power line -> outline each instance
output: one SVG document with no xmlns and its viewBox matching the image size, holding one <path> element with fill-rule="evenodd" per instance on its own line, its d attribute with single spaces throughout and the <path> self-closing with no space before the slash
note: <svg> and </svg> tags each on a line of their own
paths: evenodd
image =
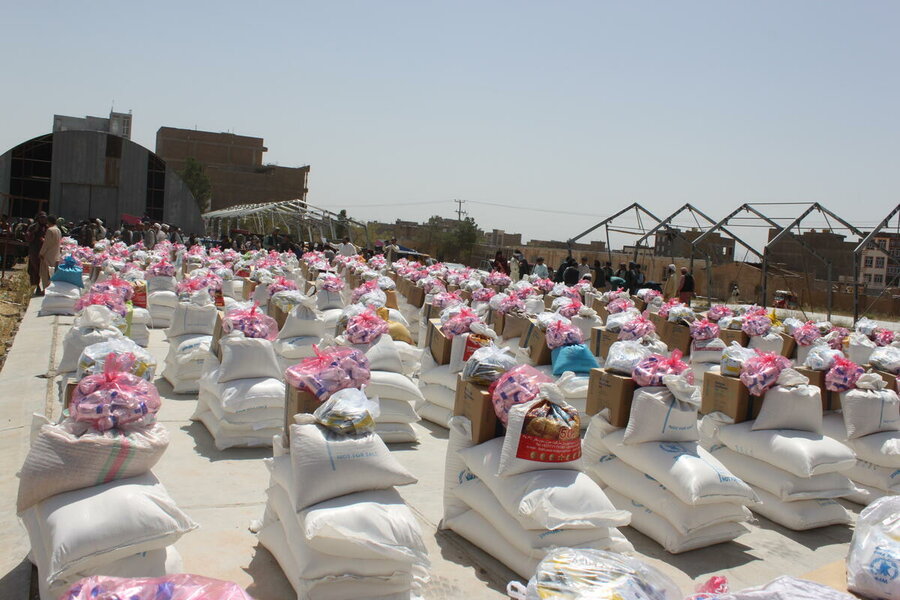
<svg viewBox="0 0 900 600">
<path fill-rule="evenodd" d="M 600 215 L 592 213 L 586 213 L 563 211 L 552 209 L 540 209 L 521 206 L 473 200 L 468 200 L 467 202 L 478 204 L 518 210 L 525 210 L 529 211 L 553 214 L 565 214 L 579 216 L 587 216 L 601 218 L 605 218 L 607 215 Z"/>
<path fill-rule="evenodd" d="M 418 202 L 390 203 L 360 204 L 358 205 L 341 205 L 341 208 L 376 208 L 381 207 L 404 206 L 413 206 L 428 205 L 445 204 L 446 201 L 432 201 L 428 202 L 420 201 Z"/>
<path fill-rule="evenodd" d="M 458 220 L 462 222 L 462 215 L 468 215 L 467 211 L 462 210 L 462 206 L 467 200 L 455 199 L 454 198 L 453 202 L 457 203 L 458 207 L 456 210 L 458 216 Z"/>
</svg>

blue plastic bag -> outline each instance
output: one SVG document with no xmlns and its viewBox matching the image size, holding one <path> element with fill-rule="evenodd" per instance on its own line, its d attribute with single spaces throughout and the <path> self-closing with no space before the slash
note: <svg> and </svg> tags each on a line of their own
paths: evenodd
<svg viewBox="0 0 900 600">
<path fill-rule="evenodd" d="M 71 255 L 65 257 L 62 263 L 58 265 L 54 273 L 51 278 L 51 282 L 61 282 L 68 283 L 83 289 L 84 284 L 82 279 L 83 269 Z"/>
<path fill-rule="evenodd" d="M 551 351 L 551 357 L 554 376 L 560 376 L 567 371 L 571 371 L 577 374 L 589 374 L 591 369 L 600 367 L 595 356 L 591 353 L 586 344 L 574 344 L 576 345 L 561 346 Z"/>
</svg>

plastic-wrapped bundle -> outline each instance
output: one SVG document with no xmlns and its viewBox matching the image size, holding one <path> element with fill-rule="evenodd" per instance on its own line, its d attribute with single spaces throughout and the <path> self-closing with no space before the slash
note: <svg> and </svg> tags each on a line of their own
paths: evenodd
<svg viewBox="0 0 900 600">
<path fill-rule="evenodd" d="M 146 270 L 146 276 L 149 277 L 163 276 L 168 277 L 175 277 L 175 266 L 165 260 L 160 261 L 150 265 Z"/>
<path fill-rule="evenodd" d="M 267 291 L 270 297 L 275 294 L 280 292 L 298 289 L 296 282 L 293 281 L 281 276 L 277 276 L 273 282 L 268 285 Z"/>
<path fill-rule="evenodd" d="M 608 303 L 606 307 L 607 311 L 611 314 L 616 314 L 624 311 L 635 306 L 634 302 L 629 298 L 616 298 Z"/>
<path fill-rule="evenodd" d="M 560 314 L 570 319 L 577 315 L 584 305 L 579 300 L 573 299 L 561 298 L 558 300 L 563 300 L 557 311 Z M 553 304 L 556 304 L 556 299 Z"/>
<path fill-rule="evenodd" d="M 388 323 L 382 319 L 372 309 L 368 309 L 363 312 L 348 319 L 344 334 L 348 341 L 353 344 L 367 344 L 374 341 L 383 334 L 388 333 L 389 329 Z"/>
<path fill-rule="evenodd" d="M 751 395 L 761 396 L 777 383 L 781 371 L 791 366 L 790 361 L 784 357 L 770 352 L 757 352 L 756 356 L 745 361 L 741 369 L 740 379 L 748 389 Z"/>
<path fill-rule="evenodd" d="M 618 340 L 639 340 L 648 335 L 656 331 L 654 323 L 642 316 L 638 317 L 623 324 L 620 329 L 618 336 Z"/>
<path fill-rule="evenodd" d="M 843 358 L 843 354 L 840 350 L 836 350 L 824 344 L 814 344 L 811 348 L 804 361 L 804 366 L 815 371 L 827 371 L 831 369 L 839 358 Z"/>
<path fill-rule="evenodd" d="M 153 384 L 129 372 L 132 366 L 133 355 L 121 355 L 111 354 L 105 359 L 103 374 L 85 376 L 75 388 L 69 407 L 71 417 L 78 422 L 87 422 L 100 431 L 116 428 L 141 427 L 152 422 L 161 405 L 160 397 L 156 388 Z"/>
<path fill-rule="evenodd" d="M 894 332 L 887 329 L 881 328 L 877 328 L 873 335 L 873 341 L 875 341 L 876 345 L 882 347 L 887 346 L 893 343 L 894 339 Z"/>
<path fill-rule="evenodd" d="M 833 366 L 826 372 L 825 381 L 825 385 L 827 390 L 835 392 L 844 392 L 854 388 L 858 379 L 865 372 L 860 366 L 847 359 L 842 357 L 835 358 Z"/>
<path fill-rule="evenodd" d="M 874 335 L 875 331 L 878 327 L 876 322 L 866 317 L 862 317 L 857 323 L 855 328 L 857 332 L 861 333 L 865 335 L 870 338 Z"/>
<path fill-rule="evenodd" d="M 872 366 L 878 369 L 894 374 L 900 373 L 900 349 L 890 346 L 876 348 L 869 357 L 869 361 Z"/>
<path fill-rule="evenodd" d="M 127 309 L 124 299 L 118 295 L 106 293 L 88 292 L 79 298 L 75 304 L 75 310 L 80 311 L 89 306 L 95 305 L 100 306 L 105 306 L 115 313 L 123 317 L 127 314 Z"/>
<path fill-rule="evenodd" d="M 345 286 L 344 280 L 337 276 L 329 274 L 324 276 L 319 286 L 323 290 L 329 292 L 340 292 Z"/>
<path fill-rule="evenodd" d="M 258 310 L 258 306 L 255 302 L 249 309 L 237 309 L 227 313 L 223 320 L 223 332 L 227 334 L 233 331 L 240 331 L 248 338 L 259 338 L 273 341 L 278 337 L 279 329 L 276 321 Z"/>
<path fill-rule="evenodd" d="M 462 372 L 462 379 L 480 385 L 488 386 L 499 379 L 502 375 L 517 365 L 517 361 L 508 348 L 501 348 L 493 344 L 475 350 L 466 362 Z"/>
<path fill-rule="evenodd" d="M 843 351 L 845 339 L 849 336 L 850 333 L 848 329 L 841 327 L 836 327 L 822 337 L 822 338 L 832 349 Z"/>
<path fill-rule="evenodd" d="M 473 324 L 481 323 L 480 317 L 468 307 L 462 306 L 445 320 L 442 313 L 442 322 L 440 329 L 443 334 L 450 337 L 464 334 L 470 332 Z"/>
<path fill-rule="evenodd" d="M 91 288 L 90 292 L 103 293 L 114 295 L 121 297 L 123 301 L 127 302 L 132 298 L 134 290 L 132 285 L 128 282 L 120 278 L 115 273 L 113 276 L 101 282 L 95 283 Z"/>
<path fill-rule="evenodd" d="M 542 293 L 547 294 L 552 290 L 554 286 L 554 282 L 546 277 L 542 279 L 537 279 L 533 282 L 534 286 L 542 292 Z"/>
<path fill-rule="evenodd" d="M 718 337 L 719 333 L 719 329 L 718 325 L 707 318 L 695 321 L 690 326 L 690 335 L 695 340 L 710 340 Z"/>
<path fill-rule="evenodd" d="M 736 340 L 723 350 L 721 358 L 721 374 L 736 377 L 740 376 L 744 363 L 757 354 L 752 350 L 741 346 Z"/>
<path fill-rule="evenodd" d="M 529 365 L 519 365 L 506 372 L 492 384 L 489 389 L 495 412 L 500 420 L 505 426 L 508 422 L 509 411 L 512 406 L 534 400 L 540 392 L 540 384 L 552 383 L 553 379 Z"/>
<path fill-rule="evenodd" d="M 742 331 L 751 336 L 762 336 L 768 334 L 772 327 L 772 323 L 768 316 L 764 314 L 746 317 L 742 325 Z"/>
<path fill-rule="evenodd" d="M 78 362 L 78 370 L 75 378 L 80 379 L 87 375 L 95 375 L 103 372 L 106 359 L 111 355 L 120 355 L 128 357 L 124 364 L 130 363 L 129 372 L 148 381 L 152 381 L 154 376 L 157 363 L 150 353 L 128 338 L 117 338 L 110 340 L 90 345 L 83 350 Z"/>
<path fill-rule="evenodd" d="M 423 288 L 427 294 L 431 294 L 433 295 L 446 290 L 446 286 L 443 281 L 435 277 L 430 276 L 426 276 L 417 281 L 417 287 Z"/>
<path fill-rule="evenodd" d="M 731 316 L 733 315 L 733 311 L 725 305 L 714 305 L 708 310 L 707 315 L 707 319 L 714 322 L 718 322 L 722 317 Z"/>
<path fill-rule="evenodd" d="M 636 366 L 643 360 L 651 355 L 651 351 L 636 340 L 630 341 L 618 341 L 613 343 L 608 352 L 605 366 L 607 370 L 626 376 L 631 376 Z"/>
<path fill-rule="evenodd" d="M 317 346 L 312 346 L 316 356 L 304 359 L 299 363 L 285 370 L 285 380 L 291 386 L 312 393 L 321 401 L 327 400 L 333 393 L 345 388 L 359 388 L 368 383 L 370 375 L 368 358 L 357 349 L 346 347 L 332 347 L 321 351 Z"/>
<path fill-rule="evenodd" d="M 92 575 L 72 584 L 60 600 L 114 600 L 118 599 L 139 600 L 220 600 L 252 600 L 254 599 L 235 583 L 218 580 L 192 574 L 176 574 L 153 578 L 123 578 L 98 575 Z"/>
<path fill-rule="evenodd" d="M 880 498 L 868 506 L 860 513 L 851 542 L 849 554 L 847 560 L 848 588 L 864 597 L 892 599 L 900 598 L 900 579 L 898 575 L 897 557 L 900 553 L 900 498 L 895 496 Z"/>
<path fill-rule="evenodd" d="M 617 288 L 616 290 L 612 290 L 605 292 L 600 296 L 602 300 L 608 303 L 617 298 L 630 299 L 630 294 L 627 289 L 621 288 Z"/>
<path fill-rule="evenodd" d="M 491 288 L 485 287 L 472 291 L 472 302 L 489 302 L 492 298 L 497 292 Z"/>
<path fill-rule="evenodd" d="M 583 336 L 581 330 L 569 322 L 561 320 L 553 321 L 547 328 L 546 333 L 546 345 L 552 350 L 564 346 L 579 344 L 583 343 Z"/>
<path fill-rule="evenodd" d="M 346 388 L 336 392 L 316 409 L 312 415 L 319 424 L 340 435 L 362 435 L 375 432 L 376 426 L 375 420 L 380 414 L 378 399 L 369 399 L 362 390 L 355 388 Z"/>
<path fill-rule="evenodd" d="M 799 346 L 809 346 L 822 337 L 818 329 L 812 321 L 809 321 L 794 329 L 793 336 Z"/>
<path fill-rule="evenodd" d="M 667 375 L 679 375 L 688 370 L 688 379 L 692 381 L 692 373 L 689 369 L 689 365 L 682 361 L 682 351 L 675 349 L 669 358 L 658 354 L 652 354 L 638 363 L 631 374 L 635 382 L 640 386 L 663 386 L 663 377 Z"/>
<path fill-rule="evenodd" d="M 458 292 L 439 292 L 433 296 L 432 302 L 432 306 L 442 310 L 450 306 L 463 304 L 464 302 L 461 296 Z"/>
<path fill-rule="evenodd" d="M 83 268 L 74 256 L 68 255 L 63 260 L 56 268 L 50 282 L 62 282 L 71 284 L 79 288 L 83 288 Z"/>
<path fill-rule="evenodd" d="M 680 588 L 668 577 L 653 567 L 639 560 L 621 554 L 598 550 L 579 548 L 559 548 L 551 550 L 538 565 L 535 575 L 526 586 L 514 581 L 507 588 L 508 595 L 514 600 L 536 600 L 544 598 L 579 600 L 588 598 L 626 600 L 682 600 Z"/>
<path fill-rule="evenodd" d="M 696 315 L 692 309 L 685 305 L 680 305 L 678 306 L 674 306 L 670 308 L 666 317 L 667 321 L 677 323 L 690 323 L 696 320 Z"/>
<path fill-rule="evenodd" d="M 511 283 L 511 278 L 507 275 L 501 272 L 497 271 L 491 271 L 485 279 L 485 284 L 493 286 L 505 287 Z"/>
<path fill-rule="evenodd" d="M 371 280 L 363 283 L 352 290 L 351 297 L 351 303 L 357 303 L 363 295 L 370 293 L 379 287 L 376 280 Z"/>
<path fill-rule="evenodd" d="M 668 319 L 669 314 L 670 310 L 674 307 L 681 306 L 686 306 L 676 298 L 671 298 L 663 304 L 660 308 L 658 312 L 659 316 L 663 318 Z"/>
</svg>

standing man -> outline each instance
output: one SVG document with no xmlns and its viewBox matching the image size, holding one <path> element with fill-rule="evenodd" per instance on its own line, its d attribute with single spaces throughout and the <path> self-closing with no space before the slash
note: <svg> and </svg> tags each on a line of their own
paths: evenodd
<svg viewBox="0 0 900 600">
<path fill-rule="evenodd" d="M 682 267 L 678 290 L 679 300 L 683 303 L 689 306 L 691 301 L 695 294 L 695 282 L 693 276 L 688 271 L 687 267 Z"/>
<path fill-rule="evenodd" d="M 391 268 L 393 262 L 396 260 L 400 250 L 396 238 L 392 237 L 389 242 L 385 243 L 383 250 L 384 256 L 385 256 L 388 268 Z"/>
<path fill-rule="evenodd" d="M 50 226 L 46 229 L 43 243 L 40 252 L 40 271 L 41 285 L 44 291 L 49 286 L 51 275 L 51 268 L 55 268 L 59 261 L 59 257 L 62 234 L 56 223 L 56 218 L 51 216 L 47 219 Z"/>
<path fill-rule="evenodd" d="M 351 243 L 349 237 L 344 237 L 342 243 L 338 245 L 338 253 L 342 256 L 355 256 L 358 252 L 357 248 Z"/>
<path fill-rule="evenodd" d="M 548 268 L 544 262 L 544 257 L 538 257 L 534 266 L 532 270 L 532 274 L 539 278 L 549 278 L 549 272 Z"/>
<path fill-rule="evenodd" d="M 28 226 L 25 235 L 25 239 L 28 245 L 28 272 L 30 284 L 35 288 L 35 295 L 42 296 L 45 294 L 41 288 L 41 251 L 43 247 L 44 239 L 47 228 L 47 215 L 44 211 L 40 211 L 37 215 L 35 221 Z"/>
<path fill-rule="evenodd" d="M 151 250 L 155 246 L 156 240 L 156 234 L 153 226 L 149 224 L 145 224 L 142 239 L 144 246 L 146 250 Z"/>
<path fill-rule="evenodd" d="M 583 256 L 580 264 L 578 267 L 579 280 L 585 276 L 583 275 L 591 274 L 591 267 L 588 262 L 588 258 L 585 256 Z"/>
</svg>

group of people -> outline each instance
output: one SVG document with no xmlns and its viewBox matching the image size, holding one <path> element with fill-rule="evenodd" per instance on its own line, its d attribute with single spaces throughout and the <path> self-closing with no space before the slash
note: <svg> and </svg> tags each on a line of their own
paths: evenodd
<svg viewBox="0 0 900 600">
<path fill-rule="evenodd" d="M 637 290 L 650 284 L 646 277 L 646 270 L 637 262 L 620 263 L 615 270 L 609 260 L 604 263 L 595 259 L 591 265 L 587 256 L 582 256 L 580 263 L 571 255 L 565 258 L 556 270 L 547 266 L 543 257 L 537 257 L 534 265 L 530 265 L 521 250 L 516 249 L 508 261 L 501 250 L 497 251 L 491 265 L 493 269 L 506 274 L 515 282 L 530 274 L 570 286 L 584 280 L 589 281 L 599 289 L 616 289 L 623 288 L 634 294 Z M 674 264 L 669 264 L 661 289 L 666 299 L 676 297 L 688 304 L 695 294 L 695 280 L 686 267 L 681 267 L 679 275 Z"/>
</svg>

